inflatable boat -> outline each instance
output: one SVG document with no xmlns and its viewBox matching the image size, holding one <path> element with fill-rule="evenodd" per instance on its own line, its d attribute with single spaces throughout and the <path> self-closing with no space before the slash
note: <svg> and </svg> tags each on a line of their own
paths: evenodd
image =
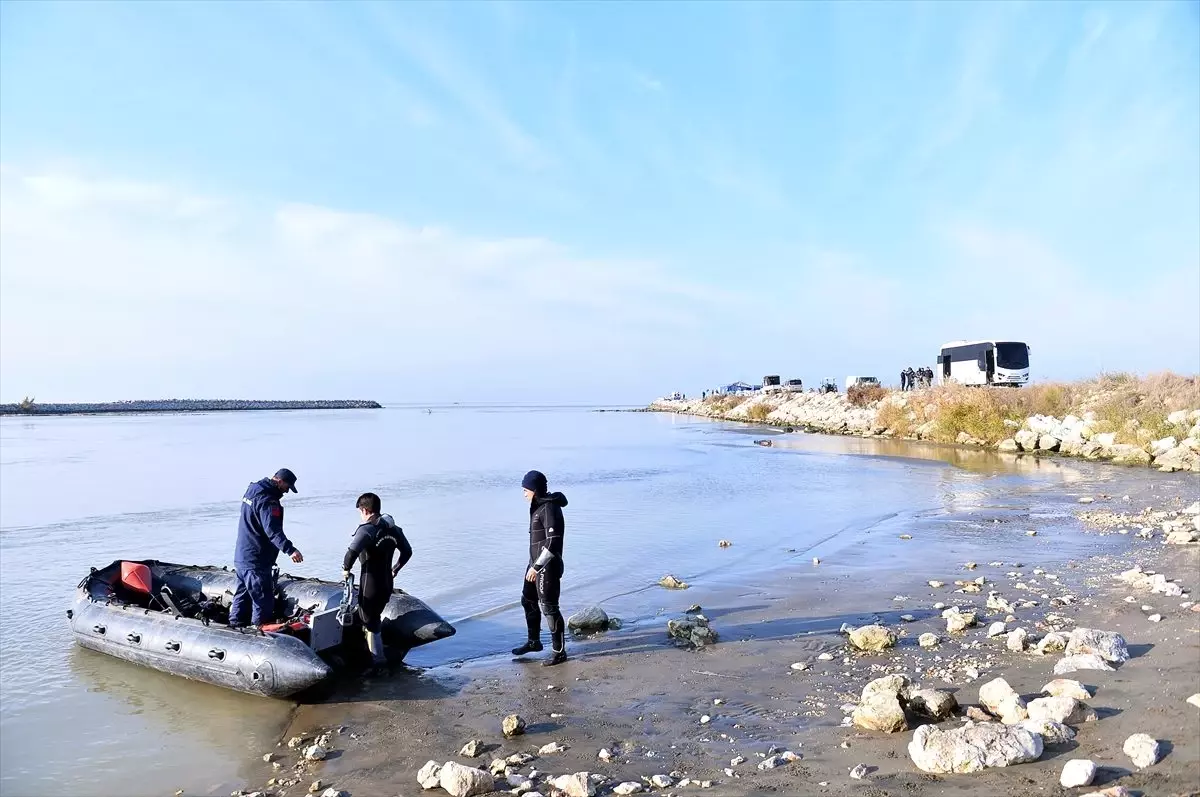
<svg viewBox="0 0 1200 797">
<path fill-rule="evenodd" d="M 103 568 L 94 569 L 79 583 L 73 607 L 67 613 L 75 639 L 81 646 L 168 673 L 248 693 L 270 697 L 291 696 L 329 680 L 336 670 L 365 653 L 365 642 L 356 612 L 357 591 L 352 582 L 340 583 L 276 573 L 276 622 L 257 628 L 229 628 L 228 613 L 236 585 L 236 574 L 225 567 L 180 565 L 150 560 L 118 560 Z M 412 648 L 454 635 L 455 629 L 418 598 L 396 589 L 382 614 L 381 633 L 390 658 L 402 658 Z"/>
</svg>

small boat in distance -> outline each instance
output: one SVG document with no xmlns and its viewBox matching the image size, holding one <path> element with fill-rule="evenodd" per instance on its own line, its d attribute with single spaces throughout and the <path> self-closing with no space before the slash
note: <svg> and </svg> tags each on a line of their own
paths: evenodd
<svg viewBox="0 0 1200 797">
<path fill-rule="evenodd" d="M 228 611 L 236 585 L 236 575 L 225 567 L 181 565 L 150 560 L 118 560 L 103 568 L 93 570 L 79 583 L 74 604 L 67 612 L 75 639 L 80 646 L 172 674 L 252 694 L 270 697 L 288 697 L 327 681 L 346 660 L 357 657 L 365 647 L 359 620 L 349 608 L 356 605 L 354 585 L 279 574 L 276 580 L 276 622 L 259 628 L 233 629 L 228 626 Z M 419 599 L 395 589 L 382 615 L 381 631 L 388 652 L 401 658 L 411 649 L 455 634 L 455 629 Z"/>
</svg>

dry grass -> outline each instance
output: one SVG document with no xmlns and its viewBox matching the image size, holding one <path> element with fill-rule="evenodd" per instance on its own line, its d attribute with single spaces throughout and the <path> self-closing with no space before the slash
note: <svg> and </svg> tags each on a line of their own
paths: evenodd
<svg viewBox="0 0 1200 797">
<path fill-rule="evenodd" d="M 879 401 L 888 395 L 887 389 L 880 385 L 853 385 L 848 389 L 847 394 L 848 401 L 854 406 L 861 407 L 866 407 Z"/>
<path fill-rule="evenodd" d="M 896 435 L 904 437 L 911 436 L 916 426 L 911 417 L 909 409 L 889 403 L 881 404 L 877 412 L 876 419 L 877 424 L 892 430 Z"/>
<path fill-rule="evenodd" d="M 746 417 L 750 420 L 758 422 L 764 422 L 768 420 L 768 417 L 775 409 L 766 403 L 758 403 L 747 409 Z"/>
<path fill-rule="evenodd" d="M 1032 415 L 1047 415 L 1061 419 L 1067 415 L 1083 416 L 1087 412 L 1095 413 L 1095 431 L 1116 433 L 1118 442 L 1142 445 L 1181 431 L 1166 421 L 1172 411 L 1200 409 L 1200 377 L 1179 376 L 1168 372 L 1140 378 L 1126 374 L 1105 374 L 1095 379 L 1072 383 L 1045 383 L 1019 389 L 940 386 L 911 396 L 918 425 L 930 419 L 934 420 L 933 439 L 952 443 L 962 431 L 992 444 L 1010 436 L 1014 429 L 1005 426 L 1005 420 L 1021 423 Z M 926 405 L 932 405 L 933 411 L 928 413 Z M 896 414 L 889 410 L 889 421 Z M 887 423 L 881 414 L 879 423 Z"/>
<path fill-rule="evenodd" d="M 727 413 L 740 405 L 746 401 L 749 396 L 739 395 L 719 395 L 715 397 L 709 397 L 706 401 L 716 413 Z"/>
</svg>

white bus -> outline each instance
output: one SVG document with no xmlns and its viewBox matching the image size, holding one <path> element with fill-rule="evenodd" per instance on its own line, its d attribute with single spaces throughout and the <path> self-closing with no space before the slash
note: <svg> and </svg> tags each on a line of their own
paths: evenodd
<svg viewBox="0 0 1200 797">
<path fill-rule="evenodd" d="M 938 368 L 936 374 L 940 384 L 956 383 L 966 385 L 997 385 L 1020 386 L 1028 383 L 1030 374 L 1029 365 L 1029 347 L 1025 342 L 993 341 L 955 341 L 943 344 L 937 359 Z"/>
</svg>

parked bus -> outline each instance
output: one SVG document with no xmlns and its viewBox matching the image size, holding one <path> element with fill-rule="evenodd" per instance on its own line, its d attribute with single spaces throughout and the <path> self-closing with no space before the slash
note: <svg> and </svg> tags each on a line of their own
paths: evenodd
<svg viewBox="0 0 1200 797">
<path fill-rule="evenodd" d="M 768 375 L 763 377 L 762 384 L 762 389 L 766 392 L 774 392 L 781 389 L 781 378 L 777 375 Z"/>
<path fill-rule="evenodd" d="M 966 385 L 993 385 L 1020 386 L 1028 383 L 1030 376 L 1029 347 L 1025 342 L 1005 341 L 954 341 L 942 345 L 937 361 L 937 376 L 940 384 L 956 383 Z"/>
</svg>

